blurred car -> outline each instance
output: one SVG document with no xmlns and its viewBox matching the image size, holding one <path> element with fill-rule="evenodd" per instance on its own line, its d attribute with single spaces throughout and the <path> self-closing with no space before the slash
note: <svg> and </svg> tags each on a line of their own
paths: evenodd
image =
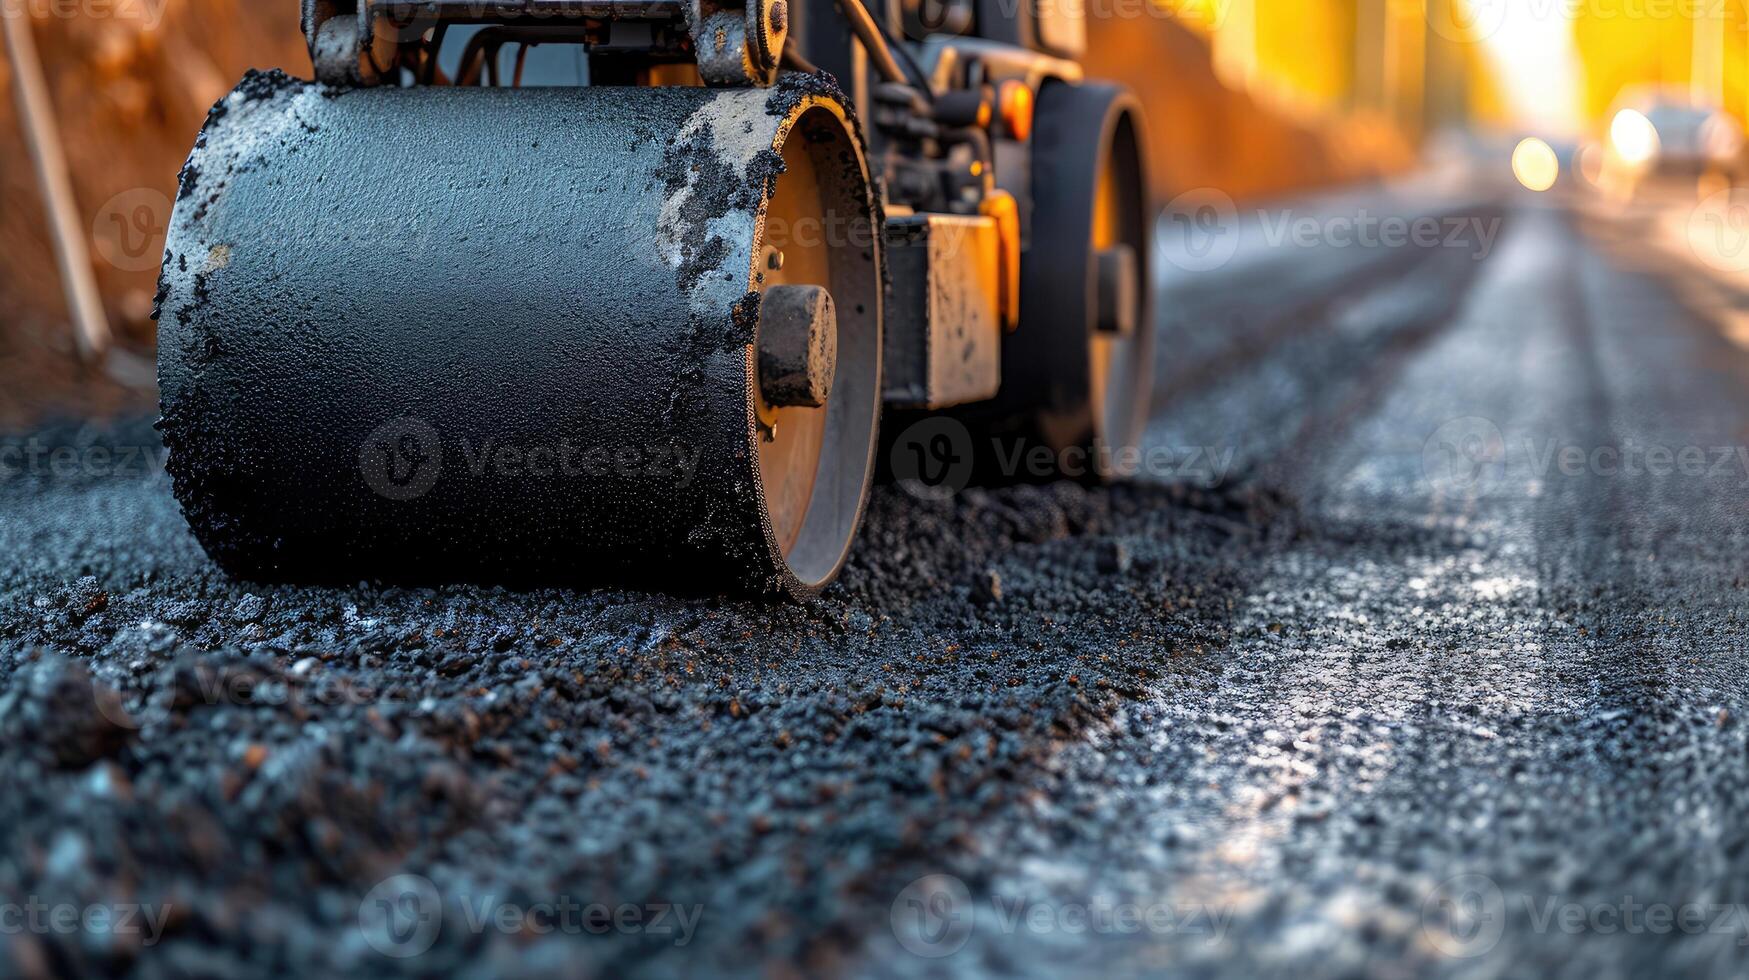
<svg viewBox="0 0 1749 980">
<path fill-rule="evenodd" d="M 1649 183 L 1698 181 L 1703 178 L 1719 178 L 1732 184 L 1744 183 L 1749 174 L 1749 142 L 1739 121 L 1718 106 L 1694 100 L 1687 91 L 1653 86 L 1625 90 L 1612 108 L 1605 147 L 1605 169 L 1637 191 Z"/>
</svg>

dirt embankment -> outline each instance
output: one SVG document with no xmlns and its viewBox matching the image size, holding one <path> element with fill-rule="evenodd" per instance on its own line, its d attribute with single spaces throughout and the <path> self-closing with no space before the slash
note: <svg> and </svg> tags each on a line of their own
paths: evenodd
<svg viewBox="0 0 1749 980">
<path fill-rule="evenodd" d="M 1121 81 L 1133 89 L 1145 108 L 1150 129 L 1150 157 L 1157 199 L 1163 203 L 1190 189 L 1217 188 L 1240 201 L 1270 198 L 1340 182 L 1401 171 L 1413 163 L 1414 149 L 1382 119 L 1299 119 L 1220 83 L 1207 41 L 1166 15 L 1130 17 L 1089 17 L 1087 24 L 1090 55 L 1085 59 L 1088 76 Z"/>
<path fill-rule="evenodd" d="M 110 316 L 121 335 L 149 338 L 149 314 L 167 209 L 178 171 L 206 111 L 249 66 L 299 68 L 306 62 L 294 3 L 235 0 L 18 0 L 17 7 L 29 13 L 72 177 L 82 225 L 88 230 L 92 261 Z M 0 186 L 8 205 L 0 213 L 0 305 L 6 312 L 0 343 L 17 343 L 17 336 L 60 331 L 65 312 L 35 174 L 17 117 L 14 68 L 8 61 L 0 63 Z"/>
</svg>

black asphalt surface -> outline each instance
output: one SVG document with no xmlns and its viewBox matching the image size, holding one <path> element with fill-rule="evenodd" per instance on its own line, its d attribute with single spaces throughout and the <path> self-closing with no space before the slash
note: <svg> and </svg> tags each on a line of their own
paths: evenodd
<svg viewBox="0 0 1749 980">
<path fill-rule="evenodd" d="M 179 975 L 1069 974 L 1227 976 L 1742 975 L 1749 967 L 1749 679 L 1744 638 L 1749 356 L 1638 261 L 1639 244 L 1530 201 L 1440 203 L 1359 195 L 1289 212 L 1318 222 L 1317 242 L 1174 254 L 1149 467 L 1135 482 L 1098 490 L 1066 483 L 947 493 L 883 486 L 843 581 L 814 603 L 780 605 L 611 591 L 276 587 L 224 579 L 187 533 L 156 460 L 150 420 L 13 435 L 0 495 L 0 897 L 0 973 Z M 1363 208 L 1497 231 L 1435 246 L 1338 244 L 1328 230 Z"/>
</svg>

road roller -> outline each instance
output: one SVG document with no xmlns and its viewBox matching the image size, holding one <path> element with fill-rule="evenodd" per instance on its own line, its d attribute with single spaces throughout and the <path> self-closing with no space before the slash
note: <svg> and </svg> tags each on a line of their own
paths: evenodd
<svg viewBox="0 0 1749 980">
<path fill-rule="evenodd" d="M 179 180 L 157 303 L 162 432 L 175 494 L 196 538 L 228 575 L 260 581 L 609 582 L 678 590 L 808 597 L 832 582 L 845 563 L 882 459 L 901 450 L 880 435 L 947 419 L 984 479 L 1039 479 L 1038 460 L 1081 459 L 1096 480 L 1139 438 L 1151 382 L 1150 235 L 1143 111 L 1123 87 L 1082 77 L 1083 6 L 1048 0 L 302 0 L 312 79 L 253 71 L 211 110 Z"/>
</svg>

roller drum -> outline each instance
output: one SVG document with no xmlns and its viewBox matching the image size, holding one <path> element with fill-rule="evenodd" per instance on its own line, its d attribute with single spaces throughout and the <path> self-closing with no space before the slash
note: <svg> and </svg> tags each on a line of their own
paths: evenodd
<svg viewBox="0 0 1749 980">
<path fill-rule="evenodd" d="M 275 75 L 253 75 L 215 108 L 186 167 L 169 234 L 159 307 L 162 427 L 176 494 L 199 541 L 231 573 L 260 579 L 575 580 L 807 593 L 830 581 L 841 565 L 866 495 L 879 395 L 879 243 L 837 248 L 805 266 L 834 294 L 838 359 L 830 401 L 803 425 L 777 429 L 759 393 L 756 347 L 768 256 L 766 217 L 784 180 L 805 207 L 875 216 L 859 141 L 836 93 L 792 78 L 770 91 L 666 88 L 333 90 Z"/>
</svg>

